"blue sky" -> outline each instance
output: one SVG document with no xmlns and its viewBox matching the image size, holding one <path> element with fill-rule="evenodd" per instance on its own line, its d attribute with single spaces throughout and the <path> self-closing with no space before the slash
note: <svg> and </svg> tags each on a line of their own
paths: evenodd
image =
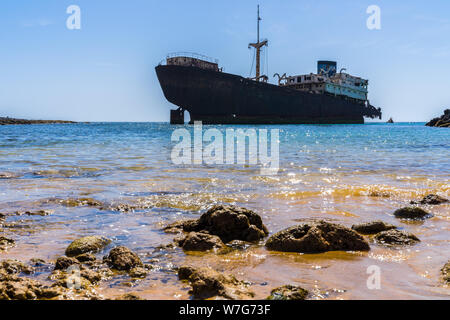
<svg viewBox="0 0 450 320">
<path fill-rule="evenodd" d="M 246 46 L 256 38 L 256 5 L 260 2 L 262 19 L 261 36 L 269 39 L 268 59 L 270 78 L 275 72 L 293 74 L 315 72 L 317 59 L 329 59 L 338 61 L 338 68 L 346 67 L 348 72 L 370 79 L 369 96 L 372 104 L 383 108 L 385 120 L 391 116 L 397 121 L 424 121 L 441 114 L 446 106 L 450 107 L 450 0 L 421 1 L 415 0 L 379 1 L 322 0 L 314 1 L 286 0 L 282 1 L 268 0 L 253 1 L 215 0 L 168 1 L 146 0 L 4 0 L 0 5 L 0 115 L 38 119 L 66 119 L 80 121 L 168 121 L 170 105 L 164 98 L 153 69 L 169 52 L 188 51 L 201 53 L 218 59 L 226 72 L 249 76 L 253 54 Z M 373 3 L 381 7 L 381 30 L 367 30 L 367 7 Z M 66 29 L 67 7 L 74 4 L 81 8 L 81 30 Z"/>
</svg>

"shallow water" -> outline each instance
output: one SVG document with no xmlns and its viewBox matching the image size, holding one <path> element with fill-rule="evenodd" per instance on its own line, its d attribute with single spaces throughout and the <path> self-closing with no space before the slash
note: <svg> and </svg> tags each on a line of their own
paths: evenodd
<svg viewBox="0 0 450 320">
<path fill-rule="evenodd" d="M 434 217 L 422 223 L 409 223 L 393 218 L 393 211 L 429 193 L 437 193 L 450 199 L 450 129 L 427 128 L 422 124 L 314 125 L 258 126 L 254 128 L 280 129 L 280 172 L 275 176 L 262 176 L 258 165 L 207 165 L 177 166 L 172 163 L 170 155 L 173 145 L 170 139 L 174 128 L 164 123 L 92 123 L 88 124 L 57 125 L 0 126 L 0 178 L 0 213 L 13 213 L 17 211 L 48 209 L 53 210 L 50 216 L 9 216 L 0 229 L 0 234 L 16 239 L 17 245 L 5 252 L 0 252 L 0 259 L 14 258 L 26 261 L 31 258 L 56 259 L 73 239 L 86 235 L 105 235 L 113 240 L 114 245 L 125 245 L 140 254 L 144 262 L 150 262 L 156 266 L 145 280 L 134 281 L 126 276 L 115 277 L 100 284 L 98 291 L 107 298 L 131 291 L 149 299 L 184 299 L 189 297 L 186 284 L 180 283 L 171 268 L 183 264 L 208 265 L 218 270 L 233 273 L 239 278 L 250 281 L 257 298 L 265 298 L 273 287 L 285 284 L 297 284 L 311 291 L 313 299 L 412 299 L 449 298 L 450 291 L 439 281 L 439 269 L 449 260 L 450 244 L 450 204 L 427 207 Z M 175 236 L 161 232 L 162 226 L 179 219 L 196 217 L 215 203 L 230 203 L 252 209 L 260 214 L 271 233 L 313 219 L 323 219 L 347 225 L 381 219 L 417 235 L 422 241 L 417 245 L 400 248 L 388 248 L 373 244 L 369 253 L 334 252 L 312 255 L 276 253 L 267 251 L 262 244 L 223 255 L 207 254 L 187 254 L 178 249 L 159 249 L 160 245 L 170 243 Z M 136 207 L 133 213 L 86 206 L 72 207 L 61 205 L 56 199 L 93 198 L 109 205 L 130 204 Z M 381 268 L 381 290 L 367 289 L 367 266 L 376 265 Z M 216 126 L 223 131 L 229 126 Z M 36 275 L 45 279 L 46 273 Z"/>
</svg>

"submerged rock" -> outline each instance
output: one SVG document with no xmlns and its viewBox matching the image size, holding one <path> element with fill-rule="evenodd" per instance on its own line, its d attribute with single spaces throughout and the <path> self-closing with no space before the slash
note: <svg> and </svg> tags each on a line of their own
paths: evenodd
<svg viewBox="0 0 450 320">
<path fill-rule="evenodd" d="M 133 278 L 144 278 L 147 276 L 148 272 L 149 271 L 145 268 L 141 267 L 134 267 L 136 268 L 132 268 L 129 272 L 129 276 Z"/>
<path fill-rule="evenodd" d="M 443 281 L 447 284 L 450 284 L 450 259 L 444 266 L 441 270 L 442 277 Z"/>
<path fill-rule="evenodd" d="M 308 291 L 298 286 L 289 285 L 285 285 L 274 289 L 272 290 L 270 296 L 266 299 L 271 300 L 305 300 L 308 294 Z"/>
<path fill-rule="evenodd" d="M 286 252 L 313 253 L 319 253 L 329 251 L 366 251 L 370 250 L 368 242 L 360 235 L 355 231 L 341 225 L 329 223 L 324 221 L 322 221 L 310 225 L 306 224 L 292 227 L 279 232 L 271 236 L 266 243 L 266 247 L 271 250 Z"/>
<path fill-rule="evenodd" d="M 38 258 L 32 258 L 31 260 L 30 258 L 29 264 L 34 267 L 42 267 L 47 265 L 46 261 L 42 259 Z"/>
<path fill-rule="evenodd" d="M 197 220 L 193 219 L 189 219 L 191 220 L 183 220 L 177 221 L 166 226 L 163 229 L 165 233 L 174 234 L 178 234 L 184 232 L 190 232 L 187 230 L 193 230 L 198 226 L 197 224 Z"/>
<path fill-rule="evenodd" d="M 375 235 L 374 239 L 378 242 L 382 244 L 391 245 L 411 245 L 421 241 L 414 235 L 413 234 L 398 230 L 387 230 L 389 231 L 384 231 L 379 233 Z"/>
<path fill-rule="evenodd" d="M 426 205 L 424 204 L 433 205 L 438 205 L 449 202 L 449 200 L 438 195 L 434 194 L 430 194 L 426 196 L 422 199 L 422 200 L 418 202 L 420 204 Z M 418 204 L 414 201 L 412 201 L 411 204 Z"/>
<path fill-rule="evenodd" d="M 450 126 L 450 109 L 446 109 L 441 117 L 438 117 L 433 119 L 426 124 L 426 126 L 435 127 L 445 127 L 449 128 Z"/>
<path fill-rule="evenodd" d="M 9 172 L 0 172 L 0 179 L 13 179 L 18 177 L 19 176 L 15 173 Z"/>
<path fill-rule="evenodd" d="M 397 218 L 403 219 L 422 220 L 424 220 L 428 218 L 431 218 L 433 215 L 421 208 L 417 207 L 405 207 L 400 209 L 399 209 L 394 212 L 394 216 Z"/>
<path fill-rule="evenodd" d="M 202 268 L 196 269 L 184 266 L 179 268 L 178 273 L 179 280 L 185 280 L 189 281 L 192 287 L 191 293 L 195 299 L 206 299 L 218 296 L 227 299 L 247 299 L 254 296 L 253 292 L 248 291 L 247 286 L 244 282 L 238 280 L 233 276 L 221 273 L 209 268 Z"/>
<path fill-rule="evenodd" d="M 172 232 L 178 229 L 188 232 L 202 232 L 217 236 L 225 243 L 235 240 L 241 240 L 251 242 L 255 242 L 263 238 L 268 235 L 268 231 L 262 222 L 261 217 L 257 214 L 250 210 L 233 206 L 224 206 L 215 206 L 202 215 L 198 220 L 189 220 L 170 225 L 164 230 Z"/>
<path fill-rule="evenodd" d="M 111 271 L 106 268 L 97 269 L 95 270 L 79 264 L 73 264 L 67 269 L 55 269 L 49 277 L 49 279 L 56 281 L 55 286 L 59 286 L 65 288 L 73 288 L 78 290 L 91 288 L 95 284 L 99 282 L 104 278 L 111 276 Z"/>
<path fill-rule="evenodd" d="M 20 261 L 11 259 L 7 259 L 0 262 L 0 274 L 18 274 L 20 273 L 31 274 L 35 271 L 33 267 L 27 265 Z"/>
<path fill-rule="evenodd" d="M 0 300 L 24 300 L 45 299 L 49 299 L 54 298 L 62 294 L 62 291 L 57 288 L 45 286 L 38 282 L 38 281 L 26 278 L 22 278 L 15 275 L 0 275 Z"/>
<path fill-rule="evenodd" d="M 185 236 L 187 237 L 181 238 L 183 239 L 178 240 L 178 245 L 184 249 L 182 250 L 191 251 L 204 251 L 224 248 L 225 246 L 221 239 L 217 236 L 199 232 L 191 232 Z"/>
<path fill-rule="evenodd" d="M 375 234 L 380 232 L 397 228 L 396 226 L 389 224 L 386 223 L 382 221 L 372 221 L 374 222 L 370 222 L 351 226 L 353 227 L 351 228 L 359 233 L 368 235 Z"/>
<path fill-rule="evenodd" d="M 54 202 L 62 205 L 68 207 L 75 207 L 84 206 L 99 207 L 103 205 L 103 203 L 97 200 L 90 198 L 70 198 L 68 199 L 53 199 L 49 202 Z"/>
<path fill-rule="evenodd" d="M 112 241 L 104 237 L 94 236 L 88 236 L 76 240 L 71 243 L 68 247 L 65 252 L 68 257 L 72 257 L 91 252 L 95 252 L 99 251 L 109 244 Z"/>
<path fill-rule="evenodd" d="M 47 216 L 53 214 L 53 211 L 51 210 L 40 210 L 36 211 L 27 211 L 23 212 L 17 211 L 15 214 L 19 216 L 23 215 L 34 216 Z"/>
<path fill-rule="evenodd" d="M 126 247 L 122 246 L 114 248 L 110 251 L 108 255 L 104 257 L 104 262 L 108 264 L 112 268 L 119 270 L 123 270 L 128 271 L 136 267 L 141 267 L 144 265 L 138 255 Z"/>
<path fill-rule="evenodd" d="M 124 301 L 125 300 L 144 300 L 136 294 L 134 293 L 129 293 L 122 295 L 116 298 L 115 300 L 120 300 Z"/>
<path fill-rule="evenodd" d="M 79 261 L 77 259 L 70 257 L 64 256 L 58 257 L 55 263 L 55 267 L 54 270 L 64 270 L 68 268 L 73 265 L 79 265 Z"/>
<path fill-rule="evenodd" d="M 7 238 L 2 236 L 0 236 L 0 251 L 3 251 L 9 248 L 14 246 L 15 245 L 15 241 L 12 239 Z"/>
<path fill-rule="evenodd" d="M 82 263 L 86 263 L 95 262 L 96 260 L 96 256 L 94 254 L 90 253 L 84 253 L 86 254 L 82 254 L 75 257 L 75 259 Z"/>
</svg>

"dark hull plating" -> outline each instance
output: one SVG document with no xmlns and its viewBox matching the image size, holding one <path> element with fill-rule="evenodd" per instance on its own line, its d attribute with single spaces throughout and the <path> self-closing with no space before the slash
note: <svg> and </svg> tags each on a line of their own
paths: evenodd
<svg viewBox="0 0 450 320">
<path fill-rule="evenodd" d="M 161 65 L 156 67 L 156 72 L 165 96 L 168 101 L 189 112 L 191 121 L 201 121 L 206 124 L 307 124 L 364 123 L 364 116 L 373 118 L 382 116 L 380 110 L 373 107 L 347 100 L 340 97 L 318 94 L 313 94 L 270 84 L 246 79 L 240 76 L 192 67 L 168 65 Z"/>
</svg>

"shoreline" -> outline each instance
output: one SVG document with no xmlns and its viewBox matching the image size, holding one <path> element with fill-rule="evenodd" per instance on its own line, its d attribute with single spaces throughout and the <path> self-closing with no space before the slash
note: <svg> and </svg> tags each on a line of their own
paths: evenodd
<svg viewBox="0 0 450 320">
<path fill-rule="evenodd" d="M 78 122 L 63 120 L 33 120 L 21 119 L 5 117 L 0 117 L 0 125 L 13 125 L 34 124 L 73 124 Z"/>
</svg>

